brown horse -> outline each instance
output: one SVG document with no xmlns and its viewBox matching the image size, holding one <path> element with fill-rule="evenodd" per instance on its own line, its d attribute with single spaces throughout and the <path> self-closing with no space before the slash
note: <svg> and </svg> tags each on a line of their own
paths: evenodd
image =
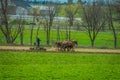
<svg viewBox="0 0 120 80">
<path fill-rule="evenodd" d="M 69 47 L 68 45 L 69 50 L 73 50 L 72 51 L 74 50 L 74 46 L 78 44 L 76 40 L 71 40 L 73 41 L 70 41 Z"/>
<path fill-rule="evenodd" d="M 55 44 L 57 48 L 58 51 L 66 51 L 70 43 L 69 41 L 64 41 L 60 42 L 56 42 Z"/>
<path fill-rule="evenodd" d="M 58 51 L 60 51 L 62 47 L 62 42 L 56 42 L 55 44 L 57 48 Z"/>
<path fill-rule="evenodd" d="M 56 45 L 59 51 L 73 51 L 74 46 L 77 45 L 77 41 L 73 40 L 72 41 L 68 41 L 56 42 Z"/>
<path fill-rule="evenodd" d="M 77 45 L 77 41 L 73 40 L 71 41 L 64 41 L 61 43 L 61 47 L 63 51 L 73 51 L 74 46 Z"/>
<path fill-rule="evenodd" d="M 69 51 L 68 46 L 69 48 L 70 42 L 71 41 L 62 41 L 61 46 L 62 50 L 65 51 Z"/>
</svg>

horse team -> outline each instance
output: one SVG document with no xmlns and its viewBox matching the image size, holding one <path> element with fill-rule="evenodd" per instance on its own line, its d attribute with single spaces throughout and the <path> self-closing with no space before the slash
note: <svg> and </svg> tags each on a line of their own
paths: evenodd
<svg viewBox="0 0 120 80">
<path fill-rule="evenodd" d="M 74 46 L 77 45 L 77 41 L 73 40 L 71 41 L 64 41 L 56 42 L 55 44 L 59 52 L 60 51 L 74 51 Z"/>
</svg>

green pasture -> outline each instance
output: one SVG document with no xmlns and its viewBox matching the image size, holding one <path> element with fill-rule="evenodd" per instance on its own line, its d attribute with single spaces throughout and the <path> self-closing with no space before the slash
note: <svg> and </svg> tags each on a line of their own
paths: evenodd
<svg viewBox="0 0 120 80">
<path fill-rule="evenodd" d="M 81 54 L 75 53 L 61 53 L 43 52 L 0 52 L 0 80 L 120 80 L 120 55 L 118 54 L 89 54 L 79 53 Z"/>
<path fill-rule="evenodd" d="M 114 44 L 114 40 L 112 32 L 100 32 L 97 37 L 95 41 L 95 47 L 104 47 L 113 48 Z M 75 31 L 71 31 L 71 40 L 77 40 L 78 42 L 78 46 L 85 47 L 91 46 L 90 45 L 90 40 L 88 36 L 87 32 L 83 31 L 77 31 L 73 30 Z M 24 43 L 25 45 L 28 44 L 26 45 L 30 44 L 30 30 L 29 28 L 25 28 L 24 33 Z M 39 32 L 39 36 L 41 40 L 41 44 L 44 45 L 46 45 L 46 31 L 44 29 L 40 29 Z M 51 44 L 49 45 L 54 45 L 54 44 L 57 40 L 57 31 L 56 29 L 52 29 L 51 32 L 50 40 Z M 66 31 L 64 30 L 60 30 L 60 41 L 62 41 L 66 39 Z M 5 44 L 5 38 L 1 32 L 0 30 L 0 43 Z M 120 33 L 117 33 L 117 42 L 118 40 L 117 45 L 119 48 L 120 46 Z M 36 33 L 37 29 L 34 29 L 33 34 L 33 44 L 36 40 Z M 16 44 L 20 44 L 20 37 L 18 36 L 15 42 Z"/>
</svg>

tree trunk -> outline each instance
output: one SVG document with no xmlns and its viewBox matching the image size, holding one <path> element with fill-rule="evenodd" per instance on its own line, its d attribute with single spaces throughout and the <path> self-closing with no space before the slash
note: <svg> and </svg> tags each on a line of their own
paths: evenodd
<svg viewBox="0 0 120 80">
<path fill-rule="evenodd" d="M 50 43 L 50 32 L 49 27 L 45 27 L 47 28 L 46 33 L 46 42 L 48 46 Z"/>
<path fill-rule="evenodd" d="M 93 49 L 94 45 L 94 41 L 96 41 L 91 39 L 91 46 Z"/>
<path fill-rule="evenodd" d="M 46 39 L 46 42 L 48 46 L 49 44 L 49 31 L 47 31 L 46 36 L 47 41 Z"/>
<path fill-rule="evenodd" d="M 60 29 L 58 25 L 57 28 L 57 41 L 60 41 Z"/>
<path fill-rule="evenodd" d="M 48 45 L 50 45 L 50 27 L 52 26 L 49 26 L 48 35 Z"/>
<path fill-rule="evenodd" d="M 68 40 L 68 35 L 69 37 L 68 31 L 68 27 L 66 25 L 66 40 Z"/>
<path fill-rule="evenodd" d="M 113 26 L 113 23 L 112 26 L 111 25 L 114 37 L 114 48 L 117 48 L 117 37 L 115 29 Z"/>
<path fill-rule="evenodd" d="M 114 48 L 117 48 L 117 38 L 116 31 L 113 24 L 112 13 L 111 7 L 112 6 L 108 5 L 109 9 L 109 17 L 110 25 L 109 25 L 112 29 L 114 37 Z"/>
<path fill-rule="evenodd" d="M 69 35 L 68 40 L 71 40 L 71 26 L 69 26 Z"/>
<path fill-rule="evenodd" d="M 23 45 L 24 44 L 23 41 L 23 32 L 24 28 L 23 25 L 20 33 L 20 44 Z"/>
<path fill-rule="evenodd" d="M 39 33 L 40 25 L 37 29 L 36 38 L 38 35 L 38 31 Z"/>
<path fill-rule="evenodd" d="M 12 44 L 12 41 L 10 37 L 10 34 L 8 34 L 5 36 L 6 40 L 7 45 L 8 44 Z"/>
<path fill-rule="evenodd" d="M 33 40 L 32 42 L 33 34 L 33 25 L 31 26 L 30 37 L 30 45 L 32 45 L 32 44 Z"/>
<path fill-rule="evenodd" d="M 21 32 L 20 35 L 20 44 L 23 45 L 23 32 Z"/>
</svg>

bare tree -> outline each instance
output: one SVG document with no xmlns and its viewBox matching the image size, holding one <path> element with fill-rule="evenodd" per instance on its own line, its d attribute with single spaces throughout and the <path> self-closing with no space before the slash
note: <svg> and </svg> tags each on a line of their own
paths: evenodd
<svg viewBox="0 0 120 80">
<path fill-rule="evenodd" d="M 30 33 L 30 45 L 32 45 L 33 41 L 33 35 L 34 25 L 36 25 L 36 20 L 37 18 L 40 14 L 40 10 L 37 6 L 36 8 L 34 8 L 30 11 L 30 15 L 34 16 L 33 17 L 31 24 Z"/>
<path fill-rule="evenodd" d="M 24 38 L 24 34 L 23 36 L 24 32 L 24 24 L 25 20 L 23 19 L 23 15 L 25 15 L 25 11 L 24 11 L 20 13 L 16 23 L 20 26 L 20 44 L 23 45 L 24 43 L 24 39 L 23 41 Z"/>
<path fill-rule="evenodd" d="M 24 42 L 23 38 L 24 40 L 24 34 L 23 36 L 24 32 L 24 20 L 20 19 L 18 23 L 18 24 L 20 27 L 20 44 L 23 45 L 24 44 L 23 40 Z"/>
<path fill-rule="evenodd" d="M 114 38 L 114 48 L 117 48 L 117 35 L 115 27 L 113 23 L 113 6 L 110 2 L 109 4 L 110 1 L 108 0 L 108 16 L 107 14 L 108 18 L 108 22 L 109 26 L 112 30 Z M 119 13 L 119 10 L 118 11 Z"/>
<path fill-rule="evenodd" d="M 18 17 L 8 24 L 11 25 L 11 30 L 9 31 L 13 34 L 12 35 L 17 36 L 15 38 L 15 40 L 20 33 L 20 44 L 23 45 L 23 35 L 24 27 L 23 23 L 24 21 L 21 16 Z M 12 33 L 13 32 L 15 33 Z M 17 34 L 18 35 L 16 35 L 16 34 Z M 11 37 L 12 37 L 13 36 L 11 36 Z"/>
<path fill-rule="evenodd" d="M 37 32 L 36 33 L 36 37 L 38 37 L 39 33 L 40 25 L 41 23 L 39 19 L 37 19 L 38 25 Z"/>
<path fill-rule="evenodd" d="M 42 16 L 44 16 L 45 24 L 44 25 L 46 29 L 46 42 L 48 46 L 50 43 L 50 36 L 51 28 L 53 24 L 53 21 L 58 9 L 58 6 L 57 5 L 52 3 L 48 3 L 46 7 L 47 12 Z"/>
<path fill-rule="evenodd" d="M 100 5 L 97 5 L 93 3 L 93 5 L 89 6 L 82 6 L 83 12 L 83 25 L 87 31 L 88 33 L 88 35 L 91 41 L 91 46 L 94 47 L 94 43 L 97 36 L 102 27 L 103 26 L 104 26 L 106 20 L 105 15 L 105 13 Z"/>
<path fill-rule="evenodd" d="M 117 16 L 116 17 L 116 21 L 119 21 L 120 23 L 120 0 L 116 0 L 116 4 L 114 5 L 114 9 Z M 112 10 L 113 10 L 113 9 L 112 8 Z"/>
<path fill-rule="evenodd" d="M 8 13 L 8 6 L 9 8 L 8 4 L 8 0 L 0 0 L 0 14 L 1 12 L 0 16 L 0 20 L 1 18 L 0 23 L 0 29 L 4 35 L 6 40 L 6 43 L 10 44 L 14 42 L 19 34 L 20 32 L 20 28 L 21 30 L 20 26 L 16 27 L 13 28 L 13 26 L 9 20 Z"/>
<path fill-rule="evenodd" d="M 7 43 L 12 43 L 12 41 L 10 37 L 10 32 L 8 22 L 7 9 L 8 5 L 8 1 L 6 0 L 0 0 L 1 14 L 1 22 L 0 27 L 2 32 L 5 36 Z M 4 26 L 5 26 L 5 27 L 4 28 Z"/>
<path fill-rule="evenodd" d="M 68 40 L 72 39 L 71 38 L 71 27 L 73 26 L 75 15 L 76 14 L 78 10 L 78 6 L 76 5 L 71 4 L 67 5 L 65 9 L 66 15 L 66 16 L 68 19 L 68 29 L 66 26 L 66 30 L 68 31 L 65 31 L 69 33 L 66 33 L 66 36 L 68 36 Z"/>
<path fill-rule="evenodd" d="M 57 36 L 57 41 L 60 41 L 60 30 L 61 24 L 60 26 L 61 22 L 59 21 L 60 20 L 56 21 L 55 28 L 56 26 Z"/>
<path fill-rule="evenodd" d="M 40 36 L 39 35 L 39 31 L 42 24 L 44 27 L 44 20 L 43 19 L 45 18 L 40 18 L 40 14 L 38 17 L 37 15 L 36 21 L 37 19 L 38 28 L 37 26 L 36 37 Z"/>
<path fill-rule="evenodd" d="M 56 25 L 57 29 L 56 27 L 57 31 L 57 41 L 60 41 L 60 32 L 61 22 L 59 20 L 55 23 L 57 23 Z M 60 13 L 61 7 L 61 6 L 58 5 L 54 7 L 57 7 L 56 14 L 57 18 L 58 16 L 59 11 Z"/>
</svg>

